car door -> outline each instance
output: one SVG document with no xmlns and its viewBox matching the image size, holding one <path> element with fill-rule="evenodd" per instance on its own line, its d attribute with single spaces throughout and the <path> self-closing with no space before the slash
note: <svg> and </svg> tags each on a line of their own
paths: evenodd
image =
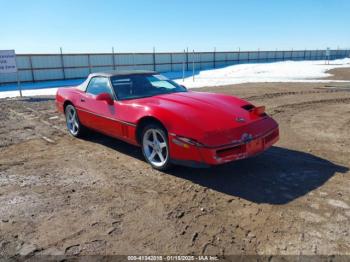
<svg viewBox="0 0 350 262">
<path fill-rule="evenodd" d="M 109 78 L 101 76 L 96 76 L 91 79 L 87 87 L 86 92 L 82 96 L 79 102 L 80 107 L 85 120 L 85 125 L 100 132 L 111 136 L 118 137 L 121 135 L 121 124 L 118 120 L 117 115 L 117 109 L 118 105 L 116 103 L 110 104 L 103 100 L 96 100 L 97 96 L 103 93 L 109 93 L 114 101 L 115 96 L 113 91 L 110 85 Z"/>
</svg>

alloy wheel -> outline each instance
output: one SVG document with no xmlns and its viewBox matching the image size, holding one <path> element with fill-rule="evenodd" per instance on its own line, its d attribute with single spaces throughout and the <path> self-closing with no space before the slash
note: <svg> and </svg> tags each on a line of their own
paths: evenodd
<svg viewBox="0 0 350 262">
<path fill-rule="evenodd" d="M 67 127 L 69 131 L 73 136 L 77 136 L 79 132 L 79 122 L 77 114 L 75 109 L 72 105 L 68 105 L 66 108 L 66 121 Z"/>
<path fill-rule="evenodd" d="M 166 142 L 166 138 L 164 137 L 163 133 L 158 130 L 159 129 L 150 128 L 144 133 L 143 140 L 143 149 L 145 156 L 147 159 L 153 166 L 158 167 L 162 167 L 167 163 L 169 154 L 168 151 L 168 146 Z"/>
</svg>

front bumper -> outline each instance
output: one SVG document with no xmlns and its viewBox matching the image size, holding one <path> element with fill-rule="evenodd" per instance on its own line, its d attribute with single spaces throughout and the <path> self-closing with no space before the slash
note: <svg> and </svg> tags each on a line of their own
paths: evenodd
<svg viewBox="0 0 350 262">
<path fill-rule="evenodd" d="M 223 146 L 213 147 L 190 145 L 183 143 L 182 145 L 176 141 L 176 136 L 170 136 L 170 149 L 172 161 L 174 163 L 194 167 L 205 167 L 213 165 L 217 165 L 251 157 L 263 152 L 269 148 L 279 140 L 279 129 L 277 127 L 260 136 L 256 137 L 248 142 L 242 142 Z"/>
</svg>

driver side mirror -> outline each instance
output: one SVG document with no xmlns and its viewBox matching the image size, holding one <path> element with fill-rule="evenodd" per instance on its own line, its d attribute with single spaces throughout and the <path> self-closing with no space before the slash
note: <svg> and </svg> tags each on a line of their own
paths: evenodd
<svg viewBox="0 0 350 262">
<path fill-rule="evenodd" d="M 114 103 L 114 101 L 110 94 L 106 93 L 102 93 L 98 95 L 97 94 L 96 100 L 100 101 L 104 101 L 107 102 L 108 105 L 113 105 Z"/>
</svg>

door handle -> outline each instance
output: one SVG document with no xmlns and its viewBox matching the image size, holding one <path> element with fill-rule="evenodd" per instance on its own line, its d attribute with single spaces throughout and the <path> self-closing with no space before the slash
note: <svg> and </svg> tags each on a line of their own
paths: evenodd
<svg viewBox="0 0 350 262">
<path fill-rule="evenodd" d="M 83 98 L 80 99 L 81 102 L 85 102 L 85 99 Z"/>
</svg>

